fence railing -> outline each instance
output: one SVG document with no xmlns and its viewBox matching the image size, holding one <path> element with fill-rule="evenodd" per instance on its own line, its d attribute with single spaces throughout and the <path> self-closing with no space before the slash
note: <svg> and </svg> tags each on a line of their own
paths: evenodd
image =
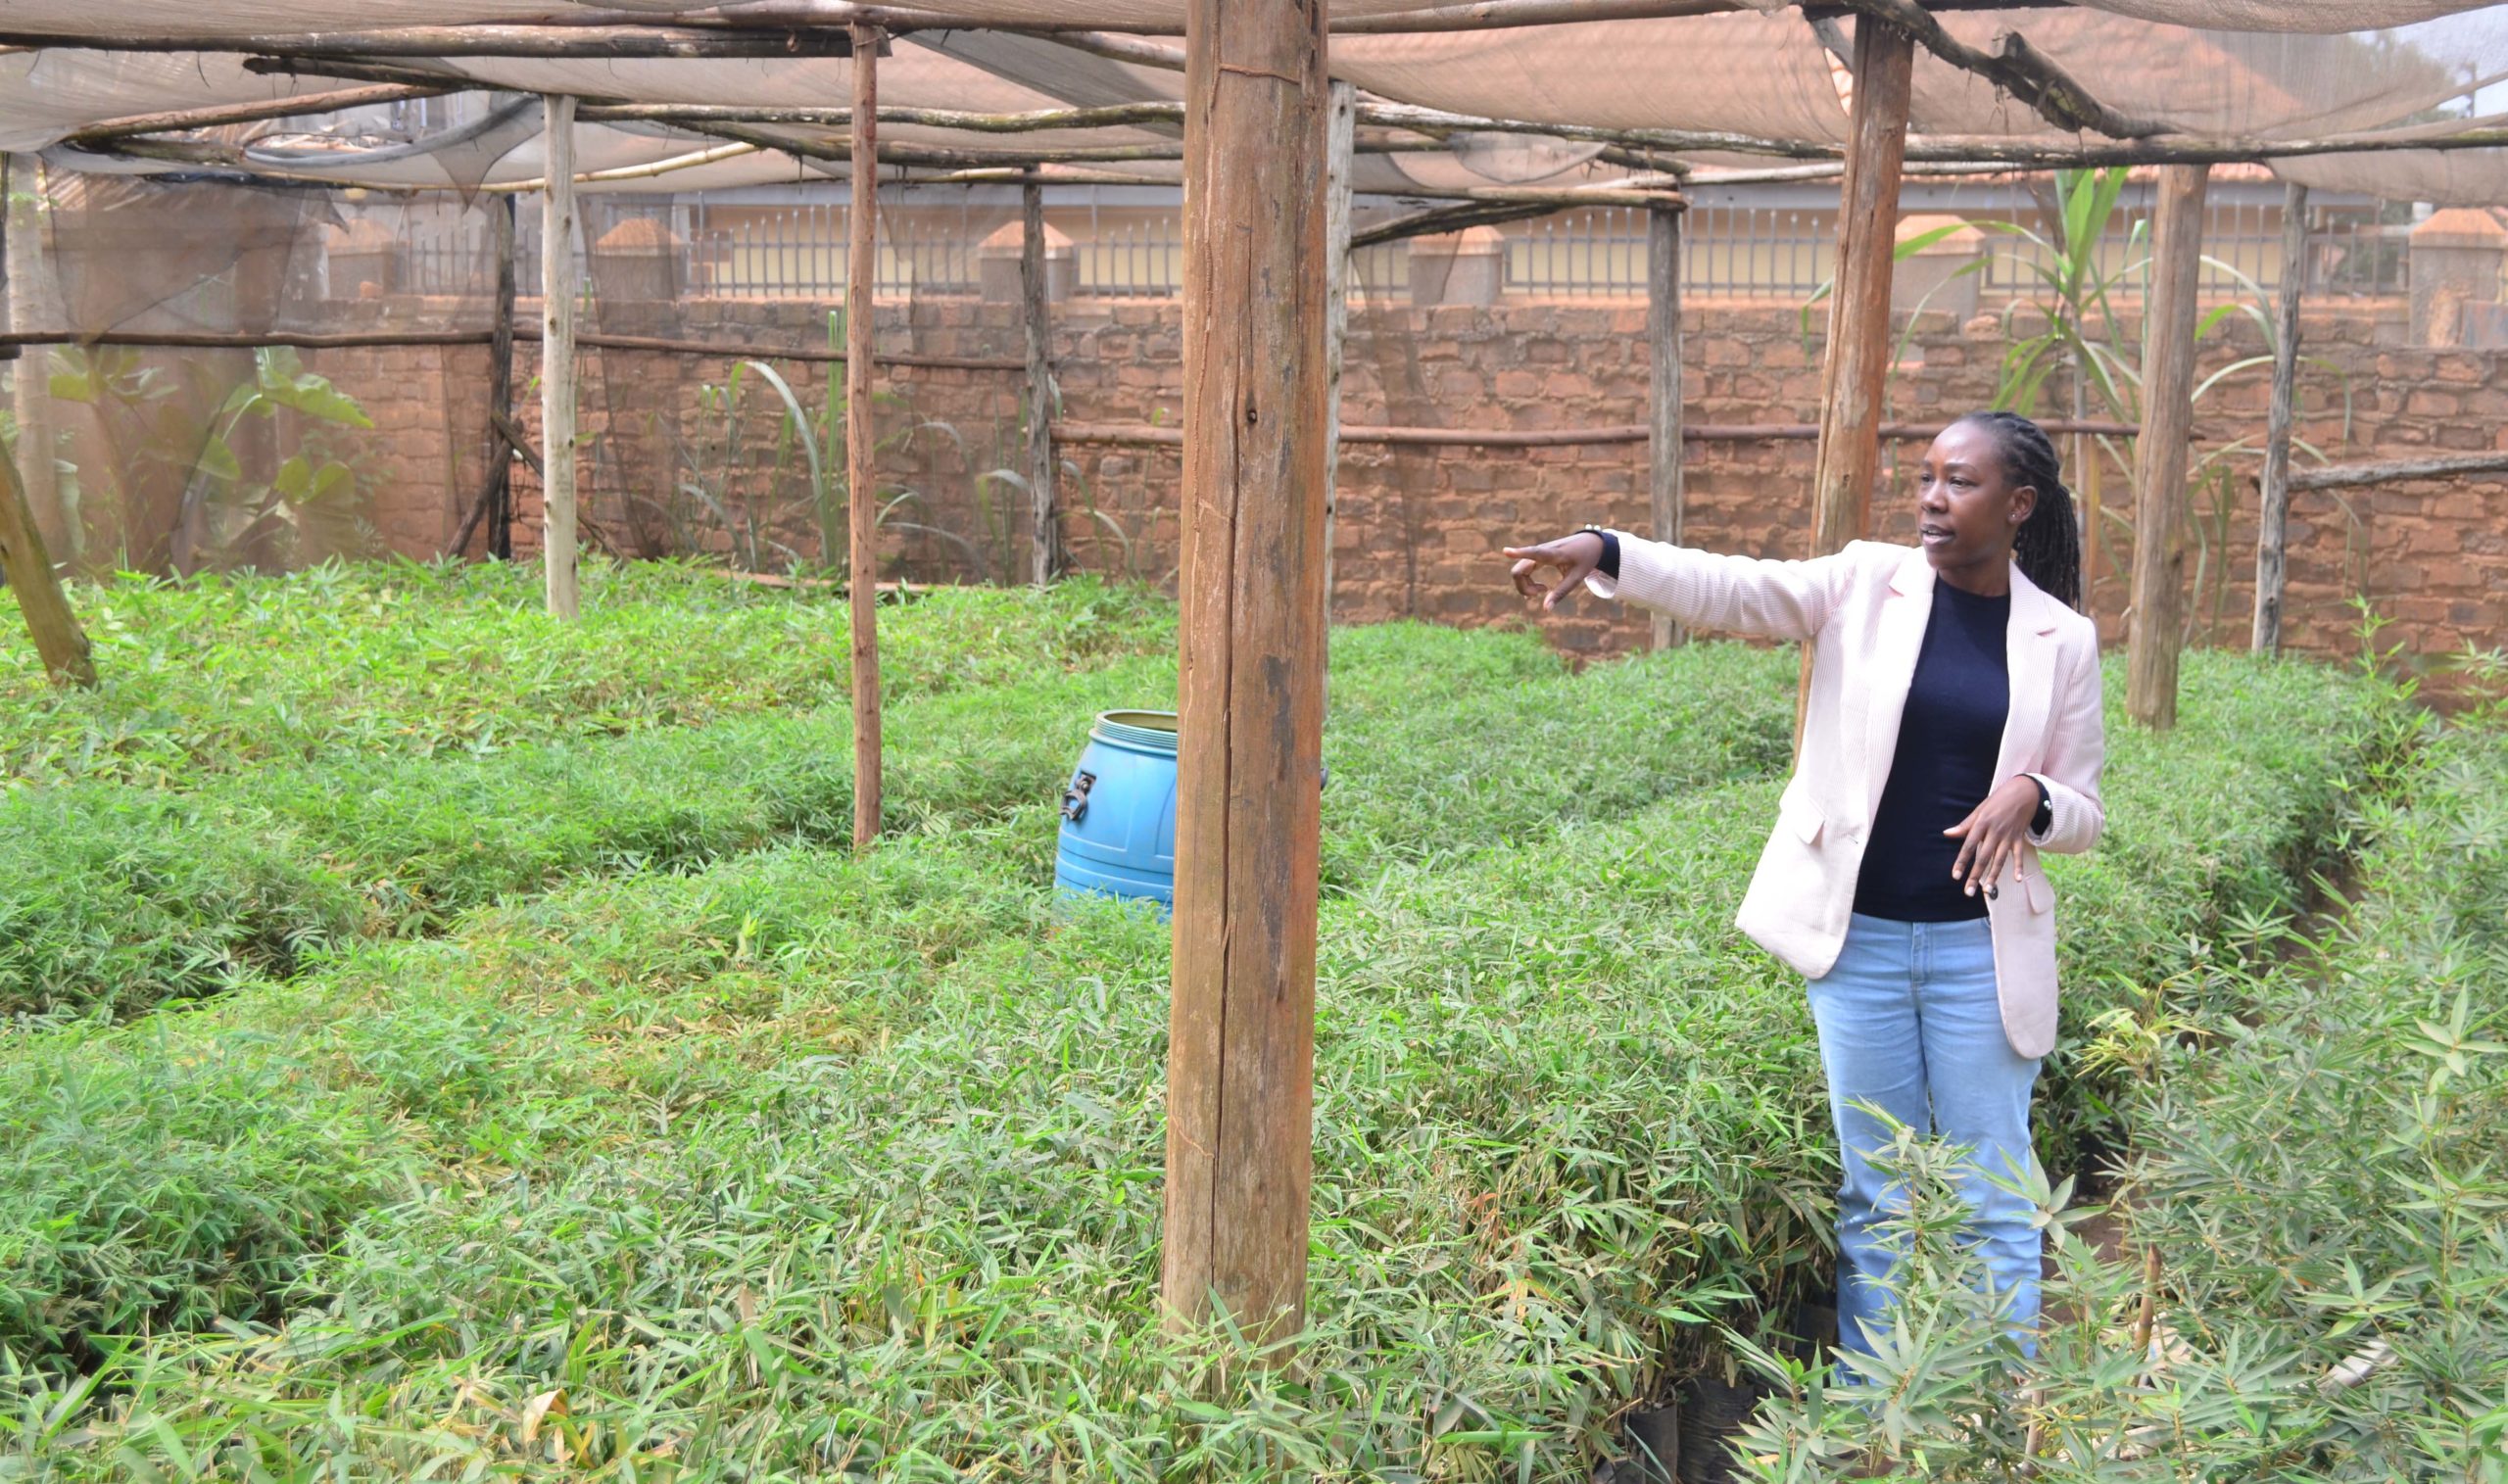
<svg viewBox="0 0 2508 1484">
<path fill-rule="evenodd" d="M 680 292 L 694 296 L 812 299 L 842 298 L 850 267 L 845 207 L 813 205 L 752 214 L 673 233 Z M 1827 213 L 1699 203 L 1684 216 L 1683 290 L 1697 297 L 1806 301 L 1829 279 L 1835 261 L 1834 223 Z M 1646 214 L 1637 208 L 1607 208 L 1568 213 L 1504 228 L 1506 290 L 1522 297 L 1623 299 L 1646 295 Z M 2311 295 L 2353 297 L 2401 294 L 2408 288 L 2407 227 L 2380 222 L 2355 211 L 2311 210 L 2307 290 Z M 1182 293 L 1183 249 L 1181 219 L 1172 215 L 1113 223 L 1074 245 L 1079 292 L 1088 297 L 1162 298 Z M 883 297 L 973 295 L 981 291 L 981 233 L 895 215 L 884 220 L 875 282 Z M 2205 288 L 2220 292 L 2278 287 L 2283 254 L 2280 225 L 2262 206 L 2216 210 L 2206 243 Z M 483 295 L 493 287 L 493 265 L 482 230 L 405 241 L 398 280 L 406 292 Z M 2048 249 L 2020 234 L 1989 230 L 1980 289 L 2002 296 L 2037 293 Z M 2122 212 L 2098 252 L 2100 272 L 2128 293 L 2142 290 L 2149 223 L 2138 208 Z M 1404 243 L 1362 249 L 1354 258 L 1351 284 L 1360 301 L 1398 300 L 1407 294 L 1409 255 Z M 527 215 L 517 226 L 518 288 L 526 297 L 539 291 L 538 222 Z"/>
<path fill-rule="evenodd" d="M 2408 290 L 2408 224 L 2384 223 L 2351 212 L 2310 208 L 2303 291 L 2312 296 L 2358 297 L 2400 295 Z M 2283 273 L 2284 244 L 2278 215 L 2254 204 L 2214 208 L 2205 240 L 2201 284 L 2204 289 L 2233 293 L 2250 286 L 2277 290 Z M 2120 211 L 2118 222 L 2099 244 L 2098 270 L 2138 294 L 2146 287 L 2151 227 L 2147 211 L 2138 208 Z M 1989 235 L 1990 259 L 1982 282 L 1988 292 L 2029 293 L 2044 284 L 2040 268 L 2050 262 L 2050 250 L 2022 236 L 1997 232 Z"/>
</svg>

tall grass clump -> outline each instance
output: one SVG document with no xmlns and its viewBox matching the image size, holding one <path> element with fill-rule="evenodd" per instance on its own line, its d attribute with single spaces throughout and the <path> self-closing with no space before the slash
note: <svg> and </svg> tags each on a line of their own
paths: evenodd
<svg viewBox="0 0 2508 1484">
<path fill-rule="evenodd" d="M 193 993 L 230 964 L 192 952 L 201 942 L 239 942 L 258 971 L 286 974 L 295 956 L 262 948 L 336 939 L 359 922 L 385 933 L 437 933 L 463 911 L 583 875 L 691 869 L 751 848 L 849 838 L 852 785 L 850 709 L 838 706 L 718 719 L 709 726 L 518 742 L 490 753 L 411 756 L 342 751 L 314 762 L 204 778 L 171 810 L 209 857 L 246 850 L 264 869 L 233 876 L 264 890 L 172 891 L 126 853 L 105 851 L 96 870 L 72 882 L 46 882 L 39 846 L 49 839 L 102 840 L 135 792 L 99 782 L 0 799 L 0 838 L 24 838 L 28 890 L 55 904 L 56 930 L 22 945 L 23 968 L 0 974 L 0 1004 L 136 1007 Z M 1605 818 L 1696 784 L 1770 771 L 1783 760 L 1781 664 L 1767 652 L 1718 645 L 1573 675 L 1527 634 L 1464 634 L 1407 625 L 1343 632 L 1328 744 L 1327 871 L 1335 886 L 1426 852 L 1480 849 L 1562 818 Z M 1174 704 L 1174 658 L 1162 653 L 1098 657 L 1075 669 L 1045 662 L 1013 679 L 903 694 L 888 708 L 885 812 L 892 830 L 939 818 L 992 819 L 1057 793 L 1099 710 Z M 1040 880 L 1050 874 L 1051 828 L 1017 837 L 1018 858 Z M 933 611 L 936 598 L 907 609 L 901 628 Z M 344 881 L 363 904 L 340 911 Z"/>
<path fill-rule="evenodd" d="M 379 1198 L 289 1276 L 284 1324 L 249 1309 L 221 1330 L 91 1347 L 116 1400 L 43 1454 L 62 1477 L 130 1477 L 144 1467 L 289 1478 L 471 1469 L 681 1477 L 817 1475 L 1237 1480 L 1397 1476 L 1583 1480 L 1622 1408 L 1723 1359 L 1716 1320 L 1741 1337 L 1826 1280 L 1833 1165 L 1802 985 L 1728 926 L 1779 789 L 1772 774 L 1688 788 L 1476 848 L 1394 851 L 1326 901 L 1319 960 L 1312 1326 L 1296 1365 L 1274 1371 L 1218 1345 L 1162 1339 L 1156 1305 L 1168 930 L 1120 905 L 1056 906 L 1043 882 L 1051 803 L 920 819 L 870 854 L 774 842 L 683 872 L 581 877 L 461 916 L 444 938 L 359 947 L 287 986 L 254 986 L 207 1012 L 100 1033 L 91 1063 L 146 1054 L 144 1028 L 165 1025 L 178 1060 L 265 1045 L 283 1027 L 329 1093 L 378 1115 L 429 1169 L 405 1194 Z M 2177 775 L 2234 771 L 2287 720 L 2309 736 L 2304 764 L 2331 777 L 2349 763 L 2339 713 L 2285 718 L 2291 694 L 2264 684 L 2237 695 L 2246 724 L 2189 729 L 2117 766 L 2119 798 Z M 2168 820 L 2188 838 L 2156 857 L 2235 867 L 2209 848 L 2248 801 L 2223 791 Z M 45 1418 L 79 1386 L 56 1363 L 0 1414 Z M 2149 884 L 2152 892 L 2216 892 L 2200 871 Z M 1360 748 L 1331 787 L 1375 788 Z M 2118 881 L 2115 910 L 2160 915 Z"/>
<path fill-rule="evenodd" d="M 306 954 L 356 933 L 365 911 L 356 888 L 281 828 L 201 810 L 182 798 L 112 786 L 83 785 L 0 797 L 0 1017 L 33 1013 L 126 1013 L 161 1002 L 214 993 L 249 976 L 292 974 Z"/>
<path fill-rule="evenodd" d="M 384 561 L 267 577 L 127 578 L 72 588 L 103 682 L 91 693 L 51 688 L 21 628 L 0 627 L 0 776 L 19 784 L 98 778 L 183 789 L 210 775 L 357 757 L 411 758 L 490 753 L 516 745 L 704 725 L 720 718 L 825 706 L 848 694 L 845 606 L 840 598 L 742 585 L 706 569 L 670 563 L 586 564 L 581 620 L 560 624 L 543 612 L 537 568 L 485 563 Z M 891 694 L 933 694 L 1175 649 L 1173 603 L 1146 590 L 1079 577 L 1044 592 L 937 588 L 883 614 L 883 675 Z"/>
<path fill-rule="evenodd" d="M 222 1038 L 187 1034 L 170 1024 L 163 1033 L 73 1028 L 11 1044 L 6 1053 L 8 1094 L 0 1110 L 0 1360 L 43 1367 L 102 1365 L 120 1337 L 209 1329 L 221 1320 L 277 1319 L 305 1264 L 336 1242 L 352 1219 L 415 1182 L 419 1170 L 362 1090 L 343 1087 L 309 1063 L 302 1039 L 277 1027 Z"/>
</svg>

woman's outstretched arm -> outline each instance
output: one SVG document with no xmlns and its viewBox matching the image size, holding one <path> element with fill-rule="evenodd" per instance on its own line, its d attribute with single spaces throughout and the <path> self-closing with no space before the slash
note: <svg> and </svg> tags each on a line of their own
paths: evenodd
<svg viewBox="0 0 2508 1484">
<path fill-rule="evenodd" d="M 1811 640 L 1825 623 L 1852 574 L 1852 551 L 1802 561 L 1769 560 L 1718 554 L 1643 539 L 1621 532 L 1608 533 L 1618 556 L 1616 575 L 1601 570 L 1607 543 L 1602 532 L 1586 531 L 1536 546 L 1505 549 L 1518 590 L 1549 611 L 1580 584 L 1602 598 L 1627 601 L 1665 612 L 1688 627 L 1798 641 Z M 1543 566 L 1561 573 L 1554 585 L 1533 576 Z"/>
</svg>

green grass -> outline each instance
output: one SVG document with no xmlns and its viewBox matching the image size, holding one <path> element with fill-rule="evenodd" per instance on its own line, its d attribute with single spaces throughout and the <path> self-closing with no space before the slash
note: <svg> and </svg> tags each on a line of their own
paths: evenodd
<svg viewBox="0 0 2508 1484">
<path fill-rule="evenodd" d="M 586 874 L 687 868 L 776 843 L 849 840 L 852 790 L 850 707 L 840 703 L 801 712 L 725 717 L 709 726 L 518 743 L 487 755 L 359 754 L 200 777 L 176 795 L 91 782 L 32 789 L 0 800 L 0 881 L 29 907 L 30 929 L 0 956 L 0 1011 L 120 1013 L 219 990 L 241 973 L 289 974 L 305 952 L 369 933 L 437 932 L 462 911 Z M 1605 817 L 1696 783 L 1767 771 L 1786 756 L 1778 660 L 1767 651 L 1710 646 L 1579 678 L 1527 634 L 1462 636 L 1413 624 L 1347 634 L 1329 743 L 1328 880 L 1340 886 L 1392 860 L 1482 847 L 1560 818 Z M 884 818 L 892 829 L 935 818 L 981 820 L 1057 792 L 1098 710 L 1174 704 L 1172 653 L 1108 653 L 1091 643 L 986 686 L 892 684 L 885 724 Z M 907 607 L 886 627 L 911 652 L 929 621 L 955 628 L 954 593 Z M 1027 645 L 1037 625 L 1003 625 L 992 644 Z M 201 889 L 167 889 L 173 869 L 191 873 Z"/>
<path fill-rule="evenodd" d="M 516 745 L 706 725 L 724 717 L 816 708 L 848 694 L 847 614 L 841 599 L 737 584 L 708 569 L 665 563 L 594 563 L 585 565 L 580 621 L 561 625 L 545 616 L 537 567 L 394 562 L 319 568 L 286 577 L 200 577 L 172 583 L 136 578 L 72 588 L 103 683 L 92 693 L 51 688 L 21 625 L 0 626 L 0 780 L 19 785 L 99 778 L 181 790 L 209 775 L 361 757 L 408 758 L 492 753 Z M 1173 608 L 1145 591 L 1078 578 L 1041 597 L 1018 590 L 944 587 L 883 614 L 883 678 L 892 694 L 937 694 L 1175 648 Z"/>
<path fill-rule="evenodd" d="M 1729 928 L 1785 761 L 1787 655 L 1716 646 L 1570 675 L 1531 638 L 1400 627 L 1336 636 L 1319 1008 L 1313 1328 L 1299 1368 L 1216 1367 L 1227 1351 L 1159 1340 L 1155 1309 L 1167 939 L 1163 925 L 1119 907 L 1057 908 L 1048 891 L 1053 797 L 1091 707 L 1162 699 L 1156 659 L 900 700 L 896 836 L 862 860 L 840 848 L 848 764 L 833 709 L 432 760 L 353 751 L 252 783 L 292 851 L 330 862 L 361 903 L 418 902 L 439 936 L 358 936 L 189 1011 L 21 1035 L 0 1073 L 47 1091 L 1 1108 L 0 1252 L 12 1256 L 0 1340 L 42 1373 L 0 1417 L 25 1458 L 73 1477 L 167 1473 L 405 1476 L 429 1465 L 688 1478 L 826 1475 L 1245 1479 L 1280 1475 L 1580 1478 L 1618 1406 L 1712 1359 L 1712 1328 L 1823 1282 L 1831 1160 L 1802 985 Z M 2192 656 L 2182 732 L 2119 742 L 2109 789 L 2116 853 L 2058 863 L 2069 984 L 2192 972 L 2233 917 L 2290 900 L 2376 727 L 2366 691 L 2318 670 Z M 2101 1063 L 2050 1094 L 2051 1129 L 2103 1119 L 2118 1073 Z M 41 1420 L 82 1372 L 114 1389 L 112 1408 Z M 2112 986 L 2077 993 L 2068 1037 L 2099 1034 L 2079 1013 L 2136 1003 Z"/>
</svg>

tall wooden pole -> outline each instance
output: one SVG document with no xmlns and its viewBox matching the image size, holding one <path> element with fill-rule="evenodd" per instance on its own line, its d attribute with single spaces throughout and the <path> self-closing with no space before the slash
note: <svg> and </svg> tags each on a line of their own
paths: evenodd
<svg viewBox="0 0 2508 1484">
<path fill-rule="evenodd" d="M 1326 630 L 1323 599 L 1326 381 L 1325 6 L 1314 0 L 1188 0 L 1187 16 L 1181 732 L 1162 1294 L 1173 1325 L 1195 1325 L 1220 1306 L 1254 1338 L 1282 1340 L 1303 1326 L 1311 1171 L 1313 1027 Z"/>
<path fill-rule="evenodd" d="M 5 239 L 9 326 L 18 331 L 61 330 L 68 319 L 51 269 L 45 232 L 40 158 L 29 153 L 7 156 Z M 56 455 L 47 346 L 28 345 L 15 371 L 15 407 L 22 480 L 33 519 L 48 543 L 74 560 L 78 553 L 80 532 L 74 512 L 63 496 Z"/>
<path fill-rule="evenodd" d="M 2307 187 L 2293 182 L 2286 187 L 2283 276 L 2277 301 L 2277 333 L 2260 506 L 2251 648 L 2260 653 L 2275 654 L 2280 646 L 2286 581 L 2286 546 L 2296 369 L 2301 331 L 2300 312 L 2307 267 L 2306 245 Z"/>
<path fill-rule="evenodd" d="M 91 688 L 97 680 L 89 644 L 66 596 L 42 537 L 26 506 L 24 490 L 13 458 L 0 455 L 0 573 L 16 597 L 33 638 L 38 656 L 53 679 Z"/>
<path fill-rule="evenodd" d="M 1051 434 L 1055 396 L 1050 351 L 1050 317 L 1041 183 L 1033 178 L 1023 182 L 1022 294 L 1028 388 L 1026 459 L 1031 510 L 1031 578 L 1040 588 L 1051 581 L 1061 561 L 1056 497 L 1057 471 Z"/>
<path fill-rule="evenodd" d="M 2196 324 L 2196 298 L 2208 167 L 2197 166 L 2159 167 L 2150 279 L 2144 333 L 2143 418 L 2136 468 L 2136 533 L 2132 571 L 2127 707 L 2131 719 L 2162 731 L 2174 726 L 2186 604 L 2185 531 Z"/>
<path fill-rule="evenodd" d="M 18 480 L 18 460 L 0 453 L 0 579 L 6 579 L 35 639 L 35 655 L 53 680 L 73 685 L 95 685 L 95 657 L 66 592 L 60 592 L 60 577 L 25 497 L 25 481 Z M 13 232 L 0 237 L 0 263 L 8 266 L 8 297 L 16 304 L 30 248 Z M 46 433 L 29 440 L 22 428 L 17 451 L 42 460 L 47 475 L 53 467 L 53 439 Z M 18 185 L 18 168 L 26 156 L 12 156 L 8 185 Z M 24 387 L 30 362 L 19 361 L 18 378 Z M 37 346 L 31 366 L 43 367 L 43 349 Z M 1 220 L 18 229 L 18 214 L 12 211 Z M 10 256 L 7 248 L 18 248 L 18 256 Z"/>
<path fill-rule="evenodd" d="M 845 334 L 847 358 L 844 381 L 846 401 L 849 573 L 848 598 L 854 736 L 854 844 L 866 849 L 879 834 L 882 808 L 882 694 L 877 633 L 877 533 L 876 434 L 873 404 L 875 332 L 874 302 L 877 268 L 877 55 L 883 38 L 879 27 L 858 24 L 851 26 L 852 130 Z"/>
<path fill-rule="evenodd" d="M 577 260 L 573 248 L 577 217 L 573 130 L 576 100 L 570 95 L 544 95 L 545 192 L 542 249 L 544 324 L 541 356 L 542 444 L 544 458 L 543 558 L 548 612 L 564 620 L 578 614 L 577 363 L 575 339 L 580 289 Z"/>
<path fill-rule="evenodd" d="M 1837 258 L 1821 384 L 1820 431 L 1815 457 L 1811 555 L 1831 554 L 1867 532 L 1871 493 L 1879 472 L 1879 439 L 1892 348 L 1890 314 L 1896 225 L 1911 97 L 1914 40 L 1910 33 L 1864 15 L 1857 19 L 1854 42 L 1854 87 L 1837 241 Z M 1805 646 L 1796 719 L 1799 740 L 1812 666 L 1812 650 Z"/>
<path fill-rule="evenodd" d="M 1684 504 L 1684 445 L 1682 424 L 1681 214 L 1677 209 L 1658 208 L 1649 212 L 1648 250 L 1650 382 L 1649 435 L 1651 533 L 1656 540 L 1677 545 L 1683 540 Z M 1660 612 L 1652 616 L 1652 646 L 1660 650 L 1681 643 L 1684 635 L 1675 620 Z"/>
<path fill-rule="evenodd" d="M 1326 402 L 1324 583 L 1325 619 L 1329 623 L 1334 588 L 1338 495 L 1339 432 L 1342 420 L 1341 398 L 1347 336 L 1355 150 L 1356 91 L 1354 84 L 1333 79 L 1327 97 L 1326 180 Z"/>
</svg>

